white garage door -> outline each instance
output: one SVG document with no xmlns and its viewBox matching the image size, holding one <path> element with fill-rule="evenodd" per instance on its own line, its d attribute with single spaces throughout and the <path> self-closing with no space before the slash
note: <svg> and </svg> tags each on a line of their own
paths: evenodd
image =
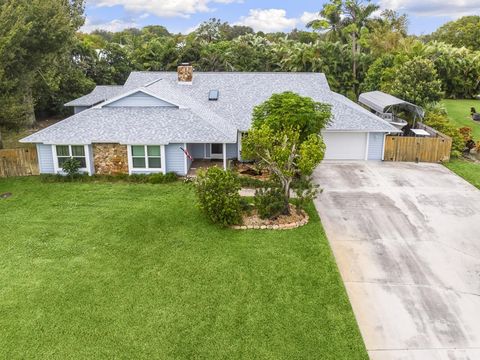
<svg viewBox="0 0 480 360">
<path fill-rule="evenodd" d="M 325 160 L 364 160 L 366 155 L 367 137 L 368 133 L 353 133 L 343 132 L 345 133 L 337 132 L 323 132 L 323 137 L 326 147 Z"/>
</svg>

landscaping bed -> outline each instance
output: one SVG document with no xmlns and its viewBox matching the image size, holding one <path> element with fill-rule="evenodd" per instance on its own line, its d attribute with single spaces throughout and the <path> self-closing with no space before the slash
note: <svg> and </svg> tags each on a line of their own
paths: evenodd
<svg viewBox="0 0 480 360">
<path fill-rule="evenodd" d="M 0 179 L 0 194 L 11 193 L 10 197 L 0 200 L 0 282 L 2 294 L 0 298 L 0 332 L 2 340 L 0 359 L 73 359 L 100 358 L 169 359 L 369 359 L 367 354 L 322 226 L 313 205 L 308 204 L 306 211 L 311 219 L 306 226 L 288 231 L 238 231 L 211 224 L 197 207 L 193 188 L 181 182 L 160 185 L 117 183 L 44 183 L 37 177 Z"/>
<path fill-rule="evenodd" d="M 256 210 L 254 210 L 248 213 L 244 213 L 242 217 L 242 225 L 235 225 L 231 228 L 244 230 L 251 229 L 259 229 L 282 230 L 297 228 L 306 225 L 309 219 L 308 215 L 305 211 L 297 209 L 294 205 L 290 205 L 290 215 L 280 215 L 273 219 L 262 219 Z"/>
</svg>

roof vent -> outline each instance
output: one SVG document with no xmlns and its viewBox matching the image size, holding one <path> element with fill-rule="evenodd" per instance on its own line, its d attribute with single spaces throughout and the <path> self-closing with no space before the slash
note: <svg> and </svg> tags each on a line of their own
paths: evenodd
<svg viewBox="0 0 480 360">
<path fill-rule="evenodd" d="M 209 93 L 209 99 L 210 101 L 214 101 L 218 100 L 219 96 L 219 90 L 210 90 Z"/>
</svg>

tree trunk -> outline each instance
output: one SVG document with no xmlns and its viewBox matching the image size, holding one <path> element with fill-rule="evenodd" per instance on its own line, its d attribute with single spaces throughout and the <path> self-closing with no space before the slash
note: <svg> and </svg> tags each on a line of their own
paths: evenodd
<svg viewBox="0 0 480 360">
<path fill-rule="evenodd" d="M 289 202 L 290 198 L 290 184 L 291 184 L 290 180 L 286 180 L 283 185 L 284 189 L 284 199 L 285 201 L 283 214 L 286 215 L 290 215 L 290 206 Z"/>
<path fill-rule="evenodd" d="M 25 121 L 25 125 L 29 127 L 33 127 L 36 123 L 35 112 L 35 107 L 32 90 L 31 86 L 27 83 L 24 89 L 24 112 L 25 116 L 24 121 Z"/>
<path fill-rule="evenodd" d="M 2 139 L 1 128 L 0 129 L 0 150 L 3 149 L 3 143 Z"/>
<path fill-rule="evenodd" d="M 353 84 L 353 91 L 356 96 L 357 93 L 356 89 L 357 75 L 357 65 L 356 52 L 357 54 L 356 47 L 357 47 L 356 42 L 356 34 L 354 33 L 352 33 L 352 64 Z"/>
</svg>

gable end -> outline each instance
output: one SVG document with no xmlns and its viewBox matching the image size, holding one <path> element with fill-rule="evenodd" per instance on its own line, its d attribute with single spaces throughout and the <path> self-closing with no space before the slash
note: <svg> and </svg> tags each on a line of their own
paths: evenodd
<svg viewBox="0 0 480 360">
<path fill-rule="evenodd" d="M 178 107 L 175 105 L 170 103 L 146 93 L 142 91 L 138 91 L 129 95 L 113 101 L 105 105 L 105 107 Z"/>
</svg>

